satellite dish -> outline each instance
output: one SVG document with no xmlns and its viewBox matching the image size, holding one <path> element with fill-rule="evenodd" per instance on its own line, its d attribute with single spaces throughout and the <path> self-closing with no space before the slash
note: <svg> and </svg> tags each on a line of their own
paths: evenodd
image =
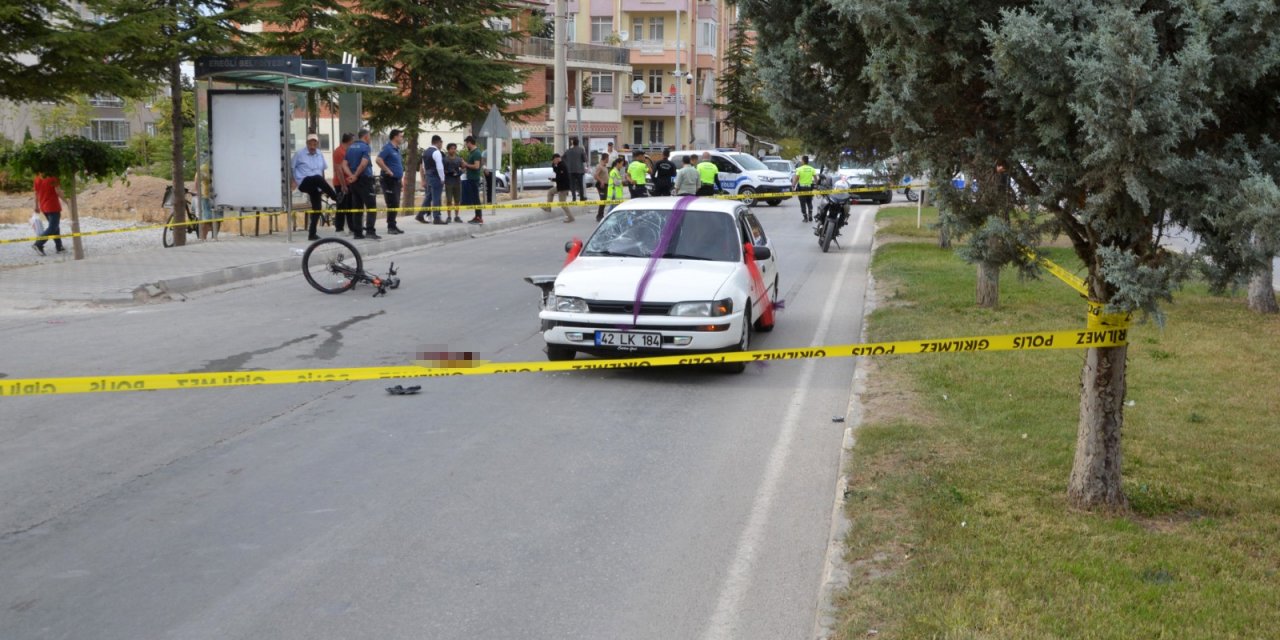
<svg viewBox="0 0 1280 640">
<path fill-rule="evenodd" d="M 632 82 L 631 89 L 634 95 L 639 95 L 645 93 L 646 86 L 645 81 L 638 79 Z"/>
</svg>

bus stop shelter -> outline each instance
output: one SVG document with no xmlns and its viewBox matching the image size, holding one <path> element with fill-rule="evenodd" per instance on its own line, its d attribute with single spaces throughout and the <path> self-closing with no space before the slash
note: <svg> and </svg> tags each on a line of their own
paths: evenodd
<svg viewBox="0 0 1280 640">
<path fill-rule="evenodd" d="M 202 153 L 201 135 L 196 136 L 197 176 L 207 169 L 213 193 L 205 193 L 204 180 L 196 179 L 197 199 L 209 198 L 220 211 L 256 212 L 273 211 L 283 212 L 289 221 L 285 226 L 290 240 L 293 232 L 292 215 L 291 159 L 293 152 L 288 131 L 295 111 L 289 92 L 310 91 L 344 94 L 340 101 L 342 122 L 352 121 L 352 132 L 364 122 L 359 97 L 364 91 L 394 91 L 397 87 L 377 84 L 373 68 L 305 59 L 299 56 L 214 56 L 198 58 L 195 63 L 196 96 L 194 121 L 201 122 L 199 92 L 201 82 L 205 82 L 208 98 L 207 121 L 209 145 L 207 161 Z M 214 89 L 215 83 L 231 86 L 227 89 Z"/>
</svg>

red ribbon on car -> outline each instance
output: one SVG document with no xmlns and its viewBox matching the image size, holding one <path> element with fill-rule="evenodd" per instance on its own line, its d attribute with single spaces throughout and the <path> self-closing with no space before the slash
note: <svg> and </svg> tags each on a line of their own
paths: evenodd
<svg viewBox="0 0 1280 640">
<path fill-rule="evenodd" d="M 767 288 L 755 259 L 754 250 L 754 245 L 748 242 L 743 244 L 746 265 L 754 284 L 768 300 Z M 761 323 L 766 326 L 774 323 L 773 317 L 775 306 L 781 308 L 781 302 L 775 303 L 771 301 L 765 305 L 761 318 Z M 746 321 L 750 322 L 749 317 Z"/>
</svg>

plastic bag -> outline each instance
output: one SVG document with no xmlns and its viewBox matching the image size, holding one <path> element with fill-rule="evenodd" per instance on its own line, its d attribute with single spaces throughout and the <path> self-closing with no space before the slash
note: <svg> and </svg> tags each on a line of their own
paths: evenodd
<svg viewBox="0 0 1280 640">
<path fill-rule="evenodd" d="M 30 219 L 30 223 L 36 237 L 45 235 L 46 228 L 44 222 L 44 217 L 39 213 L 34 213 Z"/>
</svg>

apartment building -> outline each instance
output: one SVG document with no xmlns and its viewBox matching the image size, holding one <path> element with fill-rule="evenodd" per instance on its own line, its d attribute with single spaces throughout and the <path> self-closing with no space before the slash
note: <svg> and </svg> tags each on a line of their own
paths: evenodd
<svg viewBox="0 0 1280 640">
<path fill-rule="evenodd" d="M 568 0 L 570 52 L 606 47 L 624 51 L 626 65 L 592 66 L 569 61 L 569 87 L 568 132 L 578 135 L 577 87 L 589 86 L 590 104 L 583 106 L 583 136 L 592 150 L 604 149 L 609 142 L 643 148 L 714 146 L 719 143 L 719 113 L 712 107 L 717 95 L 716 84 L 729 27 L 736 22 L 736 13 L 725 0 Z M 524 85 L 532 104 L 540 99 L 553 105 L 550 67 L 544 74 L 536 74 Z M 537 138 L 550 139 L 554 124 L 554 111 L 549 108 L 544 119 L 535 120 L 527 127 Z M 554 14 L 554 0 L 542 0 L 548 15 Z"/>
</svg>

